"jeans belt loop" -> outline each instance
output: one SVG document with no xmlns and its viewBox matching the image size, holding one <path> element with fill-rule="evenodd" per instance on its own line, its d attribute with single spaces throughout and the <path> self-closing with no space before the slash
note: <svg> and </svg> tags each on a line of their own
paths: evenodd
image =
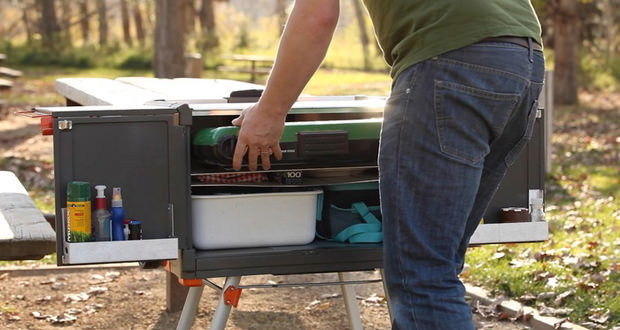
<svg viewBox="0 0 620 330">
<path fill-rule="evenodd" d="M 533 57 L 533 45 L 532 38 L 530 37 L 527 38 L 528 42 L 529 58 L 530 63 L 532 63 L 534 62 Z"/>
</svg>

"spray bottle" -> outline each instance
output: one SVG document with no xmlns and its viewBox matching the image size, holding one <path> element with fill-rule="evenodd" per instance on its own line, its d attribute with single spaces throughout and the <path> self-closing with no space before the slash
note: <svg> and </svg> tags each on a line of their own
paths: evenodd
<svg viewBox="0 0 620 330">
<path fill-rule="evenodd" d="M 92 237 L 91 222 L 90 184 L 87 182 L 78 181 L 68 182 L 67 189 L 67 202 L 68 220 L 67 225 L 69 242 L 85 242 L 90 241 Z"/>
<path fill-rule="evenodd" d="M 107 201 L 105 195 L 106 185 L 98 185 L 94 187 L 97 191 L 97 195 L 95 201 L 95 210 L 94 217 L 95 221 L 94 230 L 95 239 L 98 241 L 109 241 L 111 238 L 111 213 L 107 209 Z"/>
<path fill-rule="evenodd" d="M 124 212 L 121 194 L 121 187 L 113 187 L 112 208 L 112 237 L 114 241 L 120 240 L 124 240 L 124 234 L 123 230 L 124 224 L 123 222 L 125 217 Z"/>
</svg>

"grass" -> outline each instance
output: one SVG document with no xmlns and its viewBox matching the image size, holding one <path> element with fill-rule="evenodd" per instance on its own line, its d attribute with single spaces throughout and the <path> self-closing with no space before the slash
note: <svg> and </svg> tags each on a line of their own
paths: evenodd
<svg viewBox="0 0 620 330">
<path fill-rule="evenodd" d="M 463 275 L 466 281 L 489 288 L 497 293 L 514 298 L 528 304 L 548 311 L 558 317 L 566 317 L 589 328 L 611 328 L 620 325 L 620 214 L 620 170 L 619 166 L 620 144 L 620 102 L 617 95 L 599 95 L 600 99 L 610 98 L 608 103 L 588 99 L 590 106 L 583 106 L 557 109 L 554 139 L 554 167 L 548 178 L 546 208 L 551 233 L 548 241 L 540 244 L 527 244 L 480 247 L 468 252 L 467 262 L 470 267 Z M 539 294 L 549 292 L 546 298 Z"/>
</svg>

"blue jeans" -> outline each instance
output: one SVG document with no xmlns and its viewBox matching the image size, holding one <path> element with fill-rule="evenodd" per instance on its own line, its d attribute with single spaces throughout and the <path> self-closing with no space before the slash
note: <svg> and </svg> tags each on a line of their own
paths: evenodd
<svg viewBox="0 0 620 330">
<path fill-rule="evenodd" d="M 464 300 L 464 287 L 458 276 L 462 269 L 468 243 L 506 171 L 531 137 L 537 110 L 537 99 L 542 88 L 544 72 L 544 58 L 542 53 L 516 44 L 497 42 L 482 42 L 459 49 L 416 64 L 404 71 L 395 79 L 384 115 L 379 158 L 381 203 L 383 216 L 385 277 L 393 313 L 393 329 L 464 330 L 473 329 L 471 308 Z"/>
</svg>

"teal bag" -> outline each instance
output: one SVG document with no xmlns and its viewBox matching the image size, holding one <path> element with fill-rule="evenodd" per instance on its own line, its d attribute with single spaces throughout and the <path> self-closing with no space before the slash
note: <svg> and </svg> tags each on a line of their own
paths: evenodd
<svg viewBox="0 0 620 330">
<path fill-rule="evenodd" d="M 374 182 L 329 186 L 324 188 L 324 193 L 319 195 L 317 207 L 317 237 L 327 240 L 348 243 L 381 243 L 383 238 L 379 200 L 378 184 Z"/>
</svg>

